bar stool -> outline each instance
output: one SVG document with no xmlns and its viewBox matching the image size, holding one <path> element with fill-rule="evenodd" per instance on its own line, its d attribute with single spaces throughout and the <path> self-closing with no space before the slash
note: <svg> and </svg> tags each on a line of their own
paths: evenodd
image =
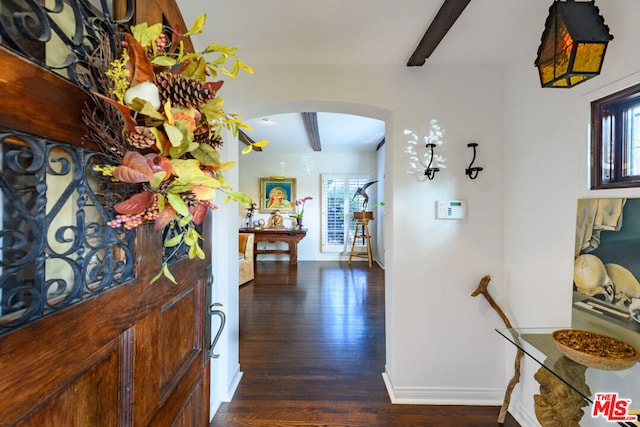
<svg viewBox="0 0 640 427">
<path fill-rule="evenodd" d="M 371 219 L 360 219 L 356 224 L 355 232 L 353 240 L 350 254 L 348 264 L 351 264 L 352 258 L 356 257 L 359 258 L 368 258 L 368 265 L 371 269 L 372 265 L 372 254 L 368 224 Z M 355 250 L 356 240 L 361 237 L 366 245 L 366 253 L 356 253 Z"/>
</svg>

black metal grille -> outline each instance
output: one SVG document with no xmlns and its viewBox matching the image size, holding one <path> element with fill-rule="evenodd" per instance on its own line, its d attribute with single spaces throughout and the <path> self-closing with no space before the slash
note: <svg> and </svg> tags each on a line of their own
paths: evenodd
<svg viewBox="0 0 640 427">
<path fill-rule="evenodd" d="M 29 135 L 0 129 L 0 142 L 2 161 L 0 180 L 0 195 L 2 203 L 2 212 L 0 236 L 0 334 L 97 294 L 133 278 L 133 232 L 122 232 L 104 225 L 113 215 L 108 209 L 117 193 L 111 188 L 114 184 L 94 170 L 94 166 L 106 164 L 101 154 L 65 144 L 57 143 Z"/>
<path fill-rule="evenodd" d="M 1 0 L 0 5 L 0 43 L 33 62 L 54 71 L 77 85 L 86 89 L 92 88 L 94 79 L 87 66 L 87 59 L 97 47 L 100 33 L 114 34 L 118 25 L 126 24 L 133 18 L 134 0 L 125 0 L 125 16 L 118 20 L 114 20 L 112 8 L 108 0 L 52 0 L 49 7 L 44 6 L 44 0 Z"/>
</svg>

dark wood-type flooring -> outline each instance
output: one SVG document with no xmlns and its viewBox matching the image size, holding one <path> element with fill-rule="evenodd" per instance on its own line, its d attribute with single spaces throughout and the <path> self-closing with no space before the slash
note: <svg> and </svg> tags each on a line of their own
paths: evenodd
<svg viewBox="0 0 640 427">
<path fill-rule="evenodd" d="M 384 272 L 376 265 L 369 269 L 366 262 L 321 262 L 303 261 L 293 266 L 286 262 L 259 262 L 256 266 L 256 279 L 240 288 L 240 364 L 244 375 L 232 402 L 222 404 L 212 422 L 211 427 L 279 427 L 302 426 L 362 427 L 455 426 L 497 426 L 498 406 L 484 406 L 393 405 L 390 401 L 381 375 L 385 366 L 384 295 Z M 504 425 L 508 427 L 520 426 L 509 414 Z"/>
</svg>

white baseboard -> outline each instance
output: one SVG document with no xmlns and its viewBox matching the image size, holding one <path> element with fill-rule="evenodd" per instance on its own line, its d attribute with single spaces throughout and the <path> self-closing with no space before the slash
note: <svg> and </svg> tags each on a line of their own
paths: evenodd
<svg viewBox="0 0 640 427">
<path fill-rule="evenodd" d="M 498 406 L 502 405 L 505 390 L 497 389 L 450 387 L 394 387 L 387 372 L 383 372 L 382 376 L 392 403 L 397 404 L 443 405 L 473 405 L 478 406 L 485 405 Z"/>
<path fill-rule="evenodd" d="M 228 398 L 225 402 L 230 402 L 232 399 L 239 385 L 243 375 L 243 372 L 239 370 L 239 366 L 238 364 L 238 369 L 233 377 L 232 381 L 230 382 L 227 394 Z"/>
<path fill-rule="evenodd" d="M 451 405 L 470 405 L 481 406 L 485 405 L 498 406 L 502 405 L 504 397 L 504 389 L 459 388 L 447 387 L 443 388 L 427 387 L 394 387 L 387 370 L 382 375 L 383 379 L 392 403 L 397 404 Z M 535 414 L 531 414 L 516 401 L 512 400 L 510 405 L 509 412 L 518 423 L 523 427 L 539 427 L 540 425 L 535 416 Z"/>
<path fill-rule="evenodd" d="M 514 405 L 512 401 L 512 404 L 509 409 L 509 412 L 513 417 L 520 425 L 522 427 L 539 427 L 540 425 L 539 421 L 536 419 L 535 414 L 531 414 L 524 410 L 524 408 L 520 405 Z"/>
<path fill-rule="evenodd" d="M 226 396 L 222 397 L 222 399 L 215 400 L 211 399 L 210 403 L 209 418 L 209 422 L 211 423 L 220 406 L 224 402 L 229 402 L 232 400 L 235 393 L 239 385 L 243 375 L 243 372 L 239 370 L 240 366 L 238 363 L 238 368 L 235 373 L 226 391 Z"/>
</svg>

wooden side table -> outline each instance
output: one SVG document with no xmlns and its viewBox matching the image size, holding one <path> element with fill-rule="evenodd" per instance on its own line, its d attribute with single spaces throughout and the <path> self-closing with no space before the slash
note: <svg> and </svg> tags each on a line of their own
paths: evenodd
<svg viewBox="0 0 640 427">
<path fill-rule="evenodd" d="M 290 229 L 260 229 L 242 228 L 238 231 L 242 232 L 254 234 L 254 263 L 256 260 L 258 254 L 288 254 L 289 256 L 290 264 L 297 264 L 297 243 L 306 236 L 307 230 L 305 229 L 296 230 Z M 288 243 L 288 250 L 268 249 L 258 249 L 258 242 L 265 242 L 274 243 L 278 241 Z"/>
</svg>

